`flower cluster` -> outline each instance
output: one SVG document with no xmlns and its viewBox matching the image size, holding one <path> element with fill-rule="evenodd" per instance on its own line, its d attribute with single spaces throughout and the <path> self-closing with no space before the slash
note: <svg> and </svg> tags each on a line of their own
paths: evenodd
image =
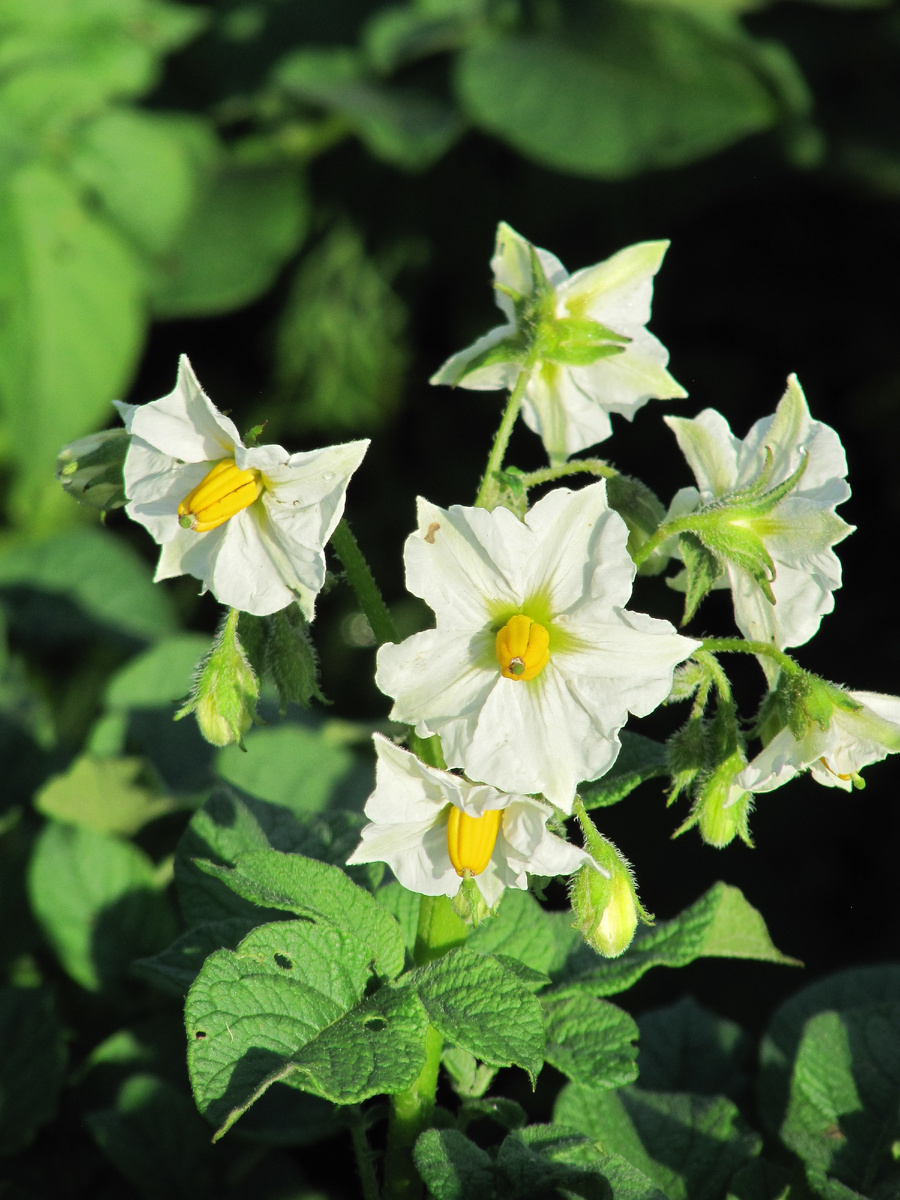
<svg viewBox="0 0 900 1200">
<path fill-rule="evenodd" d="M 471 895 L 493 908 L 506 888 L 527 888 L 529 875 L 570 875 L 575 921 L 589 943 L 606 956 L 624 952 L 644 912 L 628 861 L 592 826 L 582 796 L 617 763 L 624 723 L 666 703 L 694 698 L 690 718 L 667 744 L 671 801 L 686 791 L 694 800 L 683 829 L 696 825 L 705 841 L 721 847 L 739 835 L 748 845 L 752 800 L 807 770 L 815 781 L 847 791 L 862 785 L 861 768 L 900 749 L 900 698 L 841 689 L 803 670 L 783 651 L 807 643 L 831 608 L 842 577 L 835 546 L 853 530 L 834 511 L 850 495 L 844 451 L 835 430 L 813 418 L 794 376 L 775 411 L 738 440 L 720 412 L 665 419 L 696 478 L 665 506 L 646 485 L 597 460 L 568 461 L 570 456 L 609 437 L 613 411 L 630 418 L 647 400 L 686 396 L 667 370 L 668 352 L 647 330 L 653 285 L 668 243 L 641 242 L 570 276 L 556 257 L 500 224 L 492 263 L 495 297 L 506 321 L 445 362 L 431 382 L 512 393 L 476 505 L 440 507 L 420 497 L 417 526 L 405 546 L 406 586 L 434 612 L 434 627 L 393 641 L 388 614 L 371 609 L 373 585 L 340 553 L 367 614 L 382 630 L 375 683 L 393 702 L 390 719 L 408 726 L 409 751 L 376 733 L 376 782 L 365 808 L 368 822 L 348 863 L 386 862 L 404 887 L 430 897 Z M 185 357 L 172 394 L 142 406 L 118 405 L 129 437 L 123 487 L 129 515 L 144 525 L 162 547 L 156 579 L 189 573 L 231 609 L 181 716 L 193 711 L 210 741 L 238 741 L 255 718 L 260 686 L 242 638 L 244 614 L 268 621 L 268 658 L 298 654 L 296 669 L 276 671 L 283 702 L 318 695 L 315 652 L 307 628 L 325 577 L 325 545 L 338 531 L 349 480 L 367 451 L 365 440 L 296 454 L 246 440 L 204 393 Z M 696 639 L 680 634 L 666 621 L 629 608 L 636 570 L 663 571 L 671 558 L 684 565 L 671 584 L 686 591 L 685 621 L 713 587 L 730 587 L 740 638 Z M 763 747 L 753 758 L 718 653 L 755 653 L 769 684 L 755 727 Z M 122 503 L 111 466 L 121 434 L 66 450 L 59 467 L 69 487 L 100 484 L 96 497 Z M 550 466 L 530 474 L 500 468 L 517 413 L 542 438 Z M 529 508 L 528 489 L 586 471 L 607 476 L 577 490 L 557 485 Z M 576 815 L 585 848 L 567 842 L 563 822 Z"/>
</svg>

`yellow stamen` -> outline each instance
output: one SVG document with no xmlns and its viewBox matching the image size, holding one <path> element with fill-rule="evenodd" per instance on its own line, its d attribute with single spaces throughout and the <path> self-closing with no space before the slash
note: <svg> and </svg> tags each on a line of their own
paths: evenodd
<svg viewBox="0 0 900 1200">
<path fill-rule="evenodd" d="M 549 634 L 546 628 L 522 613 L 512 617 L 496 634 L 496 653 L 503 677 L 514 680 L 527 681 L 538 676 L 550 660 L 549 645 Z"/>
<path fill-rule="evenodd" d="M 179 524 L 184 528 L 200 533 L 214 529 L 228 520 L 238 512 L 254 503 L 264 489 L 259 472 L 253 469 L 238 469 L 233 458 L 226 458 L 215 464 L 200 483 L 181 502 L 178 507 Z"/>
<path fill-rule="evenodd" d="M 474 876 L 484 871 L 490 861 L 498 834 L 503 810 L 491 810 L 478 817 L 473 817 L 451 805 L 448 818 L 447 835 L 448 850 L 452 865 L 459 876 Z"/>
</svg>

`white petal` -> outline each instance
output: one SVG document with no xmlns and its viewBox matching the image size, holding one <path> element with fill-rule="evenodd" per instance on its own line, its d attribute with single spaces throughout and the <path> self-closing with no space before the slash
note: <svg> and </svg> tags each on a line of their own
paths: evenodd
<svg viewBox="0 0 900 1200">
<path fill-rule="evenodd" d="M 795 739 L 789 728 L 783 728 L 737 776 L 735 780 L 736 786 L 755 793 L 765 793 L 783 785 L 827 751 L 830 737 L 817 726 L 812 726 L 802 740 Z"/>
<path fill-rule="evenodd" d="M 242 445 L 240 436 L 234 424 L 217 409 L 202 390 L 186 356 L 181 355 L 176 388 L 167 396 L 139 407 L 131 417 L 130 432 L 165 454 L 187 462 L 216 461 L 233 454 L 236 446 Z"/>
<path fill-rule="evenodd" d="M 612 428 L 608 413 L 593 393 L 588 395 L 580 388 L 571 370 L 552 363 L 542 363 L 529 382 L 523 402 L 522 412 L 525 423 L 540 436 L 552 464 L 562 462 L 574 453 L 603 441 L 611 435 Z"/>
<path fill-rule="evenodd" d="M 271 534 L 264 506 L 258 501 L 237 514 L 220 527 L 224 534 L 216 554 L 211 574 L 205 581 L 210 589 L 221 603 L 257 616 L 270 615 L 297 600 L 309 618 L 312 614 L 312 597 L 305 584 L 299 579 L 291 562 Z"/>
<path fill-rule="evenodd" d="M 535 251 L 550 285 L 556 287 L 568 278 L 568 273 L 557 258 L 548 251 L 535 247 L 503 221 L 498 225 L 494 254 L 491 264 L 496 282 L 522 295 L 530 295 L 535 291 L 531 258 L 531 250 Z M 512 318 L 513 314 L 510 298 L 498 289 L 494 289 L 498 305 L 508 317 Z"/>
<path fill-rule="evenodd" d="M 516 333 L 516 324 L 512 322 L 490 331 L 475 341 L 472 345 L 450 357 L 430 378 L 430 384 L 445 384 L 473 390 L 496 390 L 513 387 L 521 368 L 517 361 L 496 362 L 468 371 L 469 364 L 486 351 Z"/>
<path fill-rule="evenodd" d="M 549 814 L 543 806 L 528 797 L 511 801 L 504 812 L 501 828 L 504 843 L 504 853 L 511 865 L 521 864 L 521 868 L 532 874 L 554 876 L 572 873 L 591 858 L 586 851 L 549 832 L 545 827 Z"/>
<path fill-rule="evenodd" d="M 627 334 L 630 328 L 644 325 L 649 320 L 654 275 L 658 271 L 669 244 L 666 240 L 636 244 L 625 248 L 600 264 L 576 272 L 558 289 L 559 298 L 571 315 L 589 317 L 619 332 Z"/>
<path fill-rule="evenodd" d="M 129 500 L 125 510 L 132 519 L 144 525 L 158 543 L 163 544 L 176 538 L 181 530 L 177 516 L 178 505 L 203 479 L 212 465 L 208 462 L 194 463 L 181 463 L 160 452 L 138 437 L 132 437 L 124 468 L 125 490 Z"/>
<path fill-rule="evenodd" d="M 348 864 L 382 861 L 389 865 L 402 886 L 419 894 L 454 896 L 459 889 L 461 881 L 450 860 L 447 845 L 446 819 L 442 817 L 437 822 L 399 823 L 392 825 L 372 824 L 365 826 L 361 834 L 361 843 L 348 859 Z"/>
<path fill-rule="evenodd" d="M 691 419 L 666 416 L 663 421 L 674 431 L 680 448 L 693 472 L 700 490 L 716 497 L 734 489 L 737 477 L 738 459 L 741 443 L 731 432 L 729 425 L 723 416 L 714 410 L 706 409 L 697 418 Z"/>
<path fill-rule="evenodd" d="M 460 778 L 427 766 L 415 755 L 401 748 L 379 734 L 374 734 L 373 739 L 377 755 L 375 788 L 365 804 L 365 814 L 374 822 L 381 824 L 412 822 L 434 822 L 448 803 L 460 801 L 465 782 Z"/>
</svg>

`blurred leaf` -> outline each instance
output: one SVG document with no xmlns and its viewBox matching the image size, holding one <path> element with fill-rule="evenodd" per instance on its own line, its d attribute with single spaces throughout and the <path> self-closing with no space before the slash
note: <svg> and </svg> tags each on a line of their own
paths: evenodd
<svg viewBox="0 0 900 1200">
<path fill-rule="evenodd" d="M 674 10 L 607 5 L 597 11 L 593 27 L 572 28 L 563 36 L 517 36 L 485 41 L 463 50 L 458 61 L 457 88 L 465 110 L 475 123 L 542 165 L 575 174 L 616 179 L 655 167 L 677 165 L 716 152 L 748 135 L 772 127 L 780 117 L 781 101 L 760 50 L 740 29 L 721 20 L 711 24 Z"/>
<path fill-rule="evenodd" d="M 128 545 L 111 534 L 97 529 L 81 528 L 39 541 L 18 543 L 0 555 L 0 595 L 6 593 L 11 612 L 24 629 L 45 640 L 63 642 L 69 637 L 99 631 L 150 642 L 170 632 L 174 623 L 166 592 L 152 583 L 148 569 Z M 75 617 L 82 617 L 82 629 L 74 622 L 69 630 L 58 618 L 51 625 L 35 606 L 35 593 L 61 598 L 75 607 Z M 22 612 L 16 606 L 17 594 L 23 598 Z"/>
<path fill-rule="evenodd" d="M 208 1192 L 212 1167 L 208 1128 L 199 1116 L 191 1099 L 184 1091 L 153 1075 L 138 1073 L 125 1080 L 112 1107 L 86 1112 L 84 1120 L 94 1140 L 145 1200 L 194 1200 Z"/>
<path fill-rule="evenodd" d="M 283 265 L 304 239 L 310 212 L 303 175 L 294 167 L 251 166 L 231 160 L 209 177 L 188 219 L 164 263 L 150 295 L 154 314 L 160 317 L 205 316 L 246 305 L 269 288 Z"/>
<path fill-rule="evenodd" d="M 87 991 L 101 991 L 123 983 L 133 958 L 153 954 L 173 939 L 176 925 L 152 862 L 140 849 L 130 843 L 85 829 L 49 822 L 36 841 L 29 874 L 29 892 L 33 911 L 65 970 Z"/>
<path fill-rule="evenodd" d="M 38 1128 L 48 1123 L 55 1114 L 65 1070 L 67 1056 L 64 1035 L 49 993 L 41 989 L 4 987 L 0 991 L 0 1155 L 11 1155 L 32 1141 Z"/>
<path fill-rule="evenodd" d="M 171 711 L 174 703 L 188 693 L 193 673 L 199 661 L 209 649 L 210 638 L 200 634 L 184 633 L 165 638 L 127 663 L 111 680 L 106 691 L 105 704 L 110 711 L 161 708 Z"/>
<path fill-rule="evenodd" d="M 367 78 L 363 58 L 354 51 L 341 47 L 298 50 L 282 60 L 272 74 L 275 84 L 289 94 L 307 104 L 323 108 L 346 122 L 347 128 L 358 136 L 373 155 L 405 170 L 416 171 L 429 167 L 447 151 L 463 132 L 463 124 L 456 112 L 444 101 L 411 89 L 386 86 Z"/>
<path fill-rule="evenodd" d="M 140 758 L 95 758 L 85 755 L 76 759 L 68 771 L 49 780 L 35 797 L 35 805 L 40 812 L 57 820 L 98 832 L 130 836 L 152 820 L 176 810 L 178 806 L 171 796 L 160 792 L 153 782 L 146 780 L 146 763 Z"/>
<path fill-rule="evenodd" d="M 144 253 L 157 256 L 169 249 L 178 236 L 194 204 L 203 177 L 210 173 L 219 151 L 213 130 L 203 118 L 117 108 L 108 110 L 78 129 L 70 166 L 76 179 L 96 196 L 111 219 Z"/>
<path fill-rule="evenodd" d="M 341 224 L 303 259 L 296 274 L 278 325 L 276 374 L 282 394 L 290 401 L 291 428 L 355 431 L 375 429 L 397 406 L 401 396 L 409 354 L 405 336 L 408 312 L 375 261 L 368 256 L 358 231 Z"/>
<path fill-rule="evenodd" d="M 46 166 L 25 166 L 0 185 L 0 304 L 0 427 L 3 453 L 14 461 L 20 472 L 11 510 L 20 524 L 40 524 L 40 492 L 50 490 L 58 502 L 53 472 L 59 447 L 112 416 L 111 400 L 125 388 L 140 349 L 144 327 L 141 268 L 127 245 L 115 232 L 83 207 L 74 186 L 60 173 Z"/>
<path fill-rule="evenodd" d="M 355 757 L 341 738 L 342 725 L 337 722 L 325 722 L 316 729 L 296 723 L 284 723 L 276 727 L 253 729 L 245 738 L 246 754 L 234 745 L 221 750 L 216 757 L 216 769 L 222 778 L 254 796 L 282 805 L 299 814 L 317 812 L 338 799 L 341 807 L 351 807 L 371 790 L 371 772 L 357 767 Z"/>
<path fill-rule="evenodd" d="M 723 1097 L 704 1097 L 683 1093 L 672 1094 L 643 1091 L 630 1087 L 617 1091 L 593 1089 L 582 1084 L 569 1084 L 559 1095 L 554 1110 L 554 1119 L 569 1125 L 601 1143 L 605 1152 L 619 1155 L 654 1183 L 671 1200 L 716 1200 L 736 1170 L 759 1154 L 761 1138 L 747 1129 L 734 1104 Z"/>
<path fill-rule="evenodd" d="M 640 1032 L 639 1075 L 638 1086 L 654 1091 L 688 1091 L 701 1094 L 722 1094 L 737 1099 L 746 1081 L 740 1065 L 749 1056 L 749 1036 L 735 1023 L 715 1015 L 688 996 L 667 1007 L 643 1012 L 638 1021 Z"/>
<path fill-rule="evenodd" d="M 376 12 L 363 30 L 363 43 L 368 60 L 377 71 L 388 73 L 404 65 L 430 55 L 456 49 L 464 43 L 471 21 L 466 19 L 468 14 L 428 12 L 419 7 L 409 6 L 384 7 Z"/>
<path fill-rule="evenodd" d="M 198 924 L 180 936 L 166 949 L 151 957 L 137 959 L 134 965 L 135 973 L 149 980 L 164 989 L 180 997 L 185 997 L 207 957 L 219 949 L 236 949 L 240 941 L 260 923 L 252 918 L 233 917 Z"/>
</svg>

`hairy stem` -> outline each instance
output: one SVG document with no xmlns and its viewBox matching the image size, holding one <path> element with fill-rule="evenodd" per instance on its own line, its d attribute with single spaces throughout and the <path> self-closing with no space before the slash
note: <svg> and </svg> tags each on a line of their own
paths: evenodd
<svg viewBox="0 0 900 1200">
<path fill-rule="evenodd" d="M 392 618 L 366 560 L 346 520 L 342 518 L 332 535 L 331 544 L 342 564 L 362 610 L 368 620 L 374 635 L 379 645 L 400 640 Z"/>
<path fill-rule="evenodd" d="M 793 659 L 785 653 L 770 644 L 765 642 L 748 640 L 741 638 L 708 638 L 701 641 L 701 650 L 714 653 L 727 652 L 735 652 L 766 656 L 778 664 L 787 674 L 796 673 L 801 670 Z"/>
<path fill-rule="evenodd" d="M 352 1116 L 349 1124 L 352 1142 L 361 1184 L 363 1200 L 381 1200 L 372 1151 L 367 1138 L 363 1117 L 359 1106 L 352 1106 Z"/>
<path fill-rule="evenodd" d="M 492 447 L 475 502 L 475 506 L 484 507 L 491 507 L 497 491 L 496 475 L 501 470 L 506 450 L 533 368 L 532 363 L 525 363 L 520 369 L 519 375 L 512 390 Z"/>
<path fill-rule="evenodd" d="M 588 473 L 606 478 L 610 478 L 620 474 L 617 470 L 605 461 L 597 459 L 585 459 L 571 461 L 562 465 L 548 467 L 521 475 L 521 482 L 526 489 L 572 475 L 580 473 Z"/>
</svg>

